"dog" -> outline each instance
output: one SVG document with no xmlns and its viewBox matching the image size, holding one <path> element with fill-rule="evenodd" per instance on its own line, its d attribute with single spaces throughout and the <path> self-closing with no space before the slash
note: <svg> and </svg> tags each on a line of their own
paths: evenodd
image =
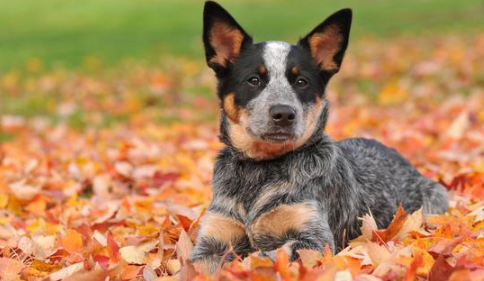
<svg viewBox="0 0 484 281">
<path fill-rule="evenodd" d="M 195 247 L 190 258 L 203 272 L 213 272 L 223 263 L 259 250 L 264 255 L 273 257 L 275 249 L 282 247 L 293 261 L 298 258 L 297 249 L 310 249 L 321 251 L 328 245 L 334 254 L 345 247 L 347 241 L 360 235 L 361 217 L 370 211 L 380 229 L 388 226 L 400 203 L 408 213 L 422 208 L 425 214 L 445 213 L 448 208 L 448 198 L 444 187 L 422 175 L 395 150 L 371 139 L 355 138 L 336 142 L 324 132 L 329 110 L 325 89 L 331 77 L 339 71 L 348 44 L 352 15 L 351 9 L 343 9 L 331 15 L 295 45 L 277 41 L 256 43 L 225 9 L 216 2 L 205 2 L 203 36 L 207 65 L 214 70 L 218 83 L 217 91 L 221 107 L 220 138 L 225 145 L 215 160 L 212 183 L 213 198 L 202 220 Z"/>
</svg>

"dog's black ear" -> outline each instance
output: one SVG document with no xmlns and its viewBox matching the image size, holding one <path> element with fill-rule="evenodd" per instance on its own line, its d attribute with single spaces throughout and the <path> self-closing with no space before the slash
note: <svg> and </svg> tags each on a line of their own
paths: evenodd
<svg viewBox="0 0 484 281">
<path fill-rule="evenodd" d="M 248 45 L 252 44 L 252 39 L 235 20 L 225 9 L 215 2 L 207 1 L 204 8 L 204 17 L 203 38 L 207 63 L 210 67 L 216 71 L 224 68 L 229 64 L 234 62 L 238 57 L 242 49 Z"/>
<path fill-rule="evenodd" d="M 352 13 L 351 9 L 342 9 L 333 14 L 320 24 L 307 35 L 299 41 L 299 45 L 309 50 L 313 59 L 317 63 L 321 70 L 333 74 L 339 71 L 348 43 L 352 18 Z"/>
</svg>

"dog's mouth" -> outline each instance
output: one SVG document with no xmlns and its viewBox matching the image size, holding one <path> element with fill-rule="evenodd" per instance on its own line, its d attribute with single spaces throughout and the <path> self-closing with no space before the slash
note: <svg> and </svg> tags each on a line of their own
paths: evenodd
<svg viewBox="0 0 484 281">
<path fill-rule="evenodd" d="M 281 143 L 294 141 L 296 138 L 294 134 L 284 133 L 267 133 L 261 136 L 261 138 L 265 141 L 270 142 Z"/>
</svg>

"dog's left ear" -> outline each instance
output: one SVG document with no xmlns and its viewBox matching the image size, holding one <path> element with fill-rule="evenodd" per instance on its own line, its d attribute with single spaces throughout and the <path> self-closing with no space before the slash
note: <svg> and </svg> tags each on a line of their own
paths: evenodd
<svg viewBox="0 0 484 281">
<path fill-rule="evenodd" d="M 351 9 L 343 9 L 336 12 L 329 17 L 306 36 L 299 41 L 299 45 L 309 50 L 313 59 L 322 71 L 334 74 L 339 71 L 348 43 L 352 17 L 352 13 Z"/>
<path fill-rule="evenodd" d="M 204 15 L 203 38 L 205 49 L 207 65 L 217 72 L 220 70 L 225 69 L 229 64 L 234 62 L 239 56 L 243 48 L 252 44 L 252 39 L 228 12 L 221 6 L 215 2 L 207 1 L 204 8 Z"/>
</svg>

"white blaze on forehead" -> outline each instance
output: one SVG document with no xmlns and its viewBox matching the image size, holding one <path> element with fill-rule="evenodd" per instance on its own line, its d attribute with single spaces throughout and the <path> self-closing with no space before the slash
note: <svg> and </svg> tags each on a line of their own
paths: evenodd
<svg viewBox="0 0 484 281">
<path fill-rule="evenodd" d="M 291 47 L 291 45 L 285 42 L 271 41 L 272 42 L 267 42 L 264 48 L 263 56 L 264 64 L 268 71 L 269 81 L 262 94 L 263 96 L 267 96 L 267 101 L 273 105 L 276 104 L 284 104 L 296 106 L 296 95 L 286 76 L 287 64 L 287 60 Z"/>
<path fill-rule="evenodd" d="M 263 58 L 265 65 L 269 73 L 269 77 L 275 79 L 279 79 L 285 77 L 285 74 L 287 66 L 287 57 L 289 53 L 290 49 L 290 45 L 285 42 L 273 41 L 265 43 L 267 44 L 264 47 Z"/>
</svg>

